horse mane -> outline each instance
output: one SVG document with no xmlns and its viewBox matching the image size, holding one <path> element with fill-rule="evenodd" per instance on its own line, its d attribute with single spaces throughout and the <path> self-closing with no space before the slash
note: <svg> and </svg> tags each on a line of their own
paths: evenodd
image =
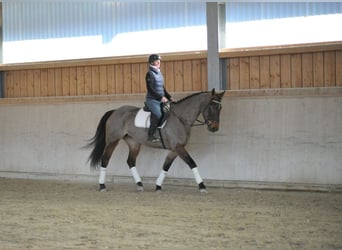
<svg viewBox="0 0 342 250">
<path fill-rule="evenodd" d="M 203 91 L 201 92 L 197 92 L 189 95 L 177 101 L 176 104 L 183 102 L 193 97 L 194 96 L 200 95 L 201 94 L 209 92 L 207 91 Z"/>
</svg>

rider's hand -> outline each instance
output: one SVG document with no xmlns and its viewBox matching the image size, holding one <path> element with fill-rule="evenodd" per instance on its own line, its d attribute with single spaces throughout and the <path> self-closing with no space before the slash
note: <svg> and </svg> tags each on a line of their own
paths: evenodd
<svg viewBox="0 0 342 250">
<path fill-rule="evenodd" d="M 164 95 L 161 100 L 161 102 L 165 103 L 169 101 L 168 100 Z"/>
</svg>

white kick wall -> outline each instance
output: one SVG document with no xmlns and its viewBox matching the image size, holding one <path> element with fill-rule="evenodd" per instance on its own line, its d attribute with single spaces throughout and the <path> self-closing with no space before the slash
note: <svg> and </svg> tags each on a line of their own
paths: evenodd
<svg viewBox="0 0 342 250">
<path fill-rule="evenodd" d="M 311 188 L 315 189 L 326 188 L 340 189 L 342 185 L 342 93 L 341 88 L 336 88 L 323 95 L 315 95 L 315 90 L 299 95 L 293 94 L 296 90 L 286 94 L 275 91 L 276 95 L 249 95 L 229 93 L 224 97 L 219 133 L 210 133 L 204 126 L 193 127 L 191 139 L 186 148 L 198 165 L 203 179 L 210 186 L 247 186 L 285 188 Z M 98 172 L 90 170 L 87 160 L 90 150 L 81 149 L 94 134 L 99 120 L 105 112 L 125 104 L 141 106 L 144 100 L 144 95 L 124 95 L 118 96 L 71 98 L 36 99 L 31 101 L 22 101 L 7 99 L 0 100 L 0 177 L 89 180 L 97 184 Z M 167 151 L 143 147 L 136 163 L 144 182 L 154 182 L 160 171 Z M 126 179 L 133 182 L 126 162 L 128 149 L 124 142 L 120 142 L 111 159 L 107 173 L 107 182 Z M 186 183 L 190 181 L 190 185 L 196 185 L 189 167 L 181 160 L 177 158 L 167 176 L 166 183 Z"/>
</svg>

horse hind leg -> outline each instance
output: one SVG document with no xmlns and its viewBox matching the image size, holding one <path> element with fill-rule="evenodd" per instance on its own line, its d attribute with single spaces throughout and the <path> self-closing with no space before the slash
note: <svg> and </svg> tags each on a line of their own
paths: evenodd
<svg viewBox="0 0 342 250">
<path fill-rule="evenodd" d="M 102 192 L 106 191 L 106 184 L 105 186 L 106 174 L 107 166 L 114 150 L 118 144 L 119 140 L 116 141 L 111 143 L 106 146 L 103 154 L 101 159 L 101 163 L 99 179 L 99 191 Z"/>
<path fill-rule="evenodd" d="M 144 191 L 144 189 L 141 178 L 136 167 L 136 159 L 140 151 L 141 144 L 138 143 L 133 140 L 134 139 L 128 136 L 125 136 L 124 140 L 125 140 L 129 148 L 129 154 L 127 159 L 127 163 L 130 169 L 131 173 L 133 177 L 137 187 L 137 191 L 141 191 L 140 192 Z"/>
</svg>

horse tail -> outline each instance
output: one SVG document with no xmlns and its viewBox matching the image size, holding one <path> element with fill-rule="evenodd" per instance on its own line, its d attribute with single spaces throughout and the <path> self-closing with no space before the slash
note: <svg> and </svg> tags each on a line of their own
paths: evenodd
<svg viewBox="0 0 342 250">
<path fill-rule="evenodd" d="M 106 140 L 106 123 L 108 119 L 112 114 L 115 110 L 110 110 L 112 111 L 107 111 L 102 117 L 97 127 L 96 133 L 95 133 L 94 137 L 90 139 L 90 143 L 85 146 L 86 147 L 94 147 L 88 159 L 89 162 L 90 160 L 90 165 L 92 169 L 97 169 L 103 155 L 106 143 L 105 138 Z"/>
</svg>

